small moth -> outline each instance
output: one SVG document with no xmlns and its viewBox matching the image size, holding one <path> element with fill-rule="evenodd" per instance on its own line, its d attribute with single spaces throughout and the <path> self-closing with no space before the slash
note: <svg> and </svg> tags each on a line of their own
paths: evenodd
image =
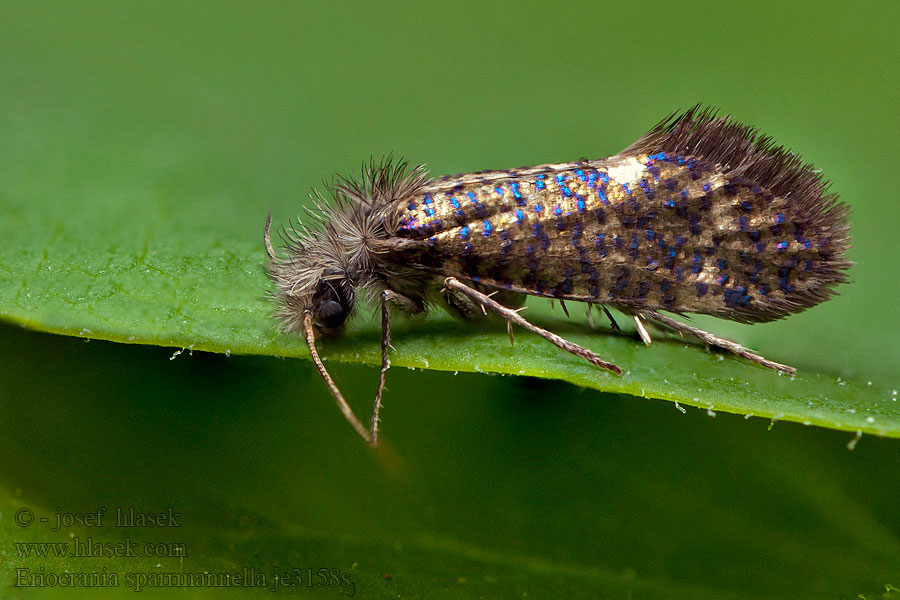
<svg viewBox="0 0 900 600">
<path fill-rule="evenodd" d="M 283 254 L 276 254 L 270 240 L 271 214 L 266 222 L 265 239 L 276 314 L 284 331 L 302 333 L 316 366 L 348 421 L 372 446 L 377 443 L 379 413 L 391 339 L 390 308 L 416 314 L 438 304 L 462 317 L 478 317 L 490 311 L 506 319 L 512 342 L 512 324 L 519 325 L 571 353 L 618 374 L 621 369 L 588 350 L 527 321 L 519 314 L 528 295 L 571 301 L 601 306 L 615 329 L 619 329 L 607 306 L 632 317 L 643 343 L 652 343 L 644 321 L 693 337 L 771 369 L 793 374 L 795 368 L 768 360 L 739 345 L 663 314 L 702 313 L 744 323 L 768 322 L 803 310 L 830 298 L 836 285 L 846 281 L 849 242 L 848 207 L 838 201 L 817 169 L 751 127 L 697 106 L 666 118 L 631 146 L 608 158 L 430 178 L 422 166 L 410 169 L 405 161 L 364 164 L 360 180 L 338 177 L 330 188 L 330 202 L 315 191 L 314 226 L 287 229 Z M 356 417 L 322 363 L 315 345 L 316 332 L 337 333 L 354 311 L 358 295 L 380 304 L 382 321 L 382 364 L 370 426 L 366 427 Z"/>
</svg>

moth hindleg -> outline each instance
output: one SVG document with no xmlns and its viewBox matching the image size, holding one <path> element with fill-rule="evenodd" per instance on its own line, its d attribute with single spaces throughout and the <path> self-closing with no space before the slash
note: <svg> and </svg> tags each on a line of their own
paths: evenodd
<svg viewBox="0 0 900 600">
<path fill-rule="evenodd" d="M 649 346 L 652 342 L 652 339 L 646 329 L 639 315 L 634 313 L 633 318 L 635 322 L 637 330 L 641 339 L 645 345 Z"/>
<path fill-rule="evenodd" d="M 794 375 L 797 370 L 793 367 L 772 361 L 752 352 L 741 345 L 671 318 L 652 310 L 645 310 L 640 313 L 645 317 L 660 324 L 676 331 L 696 337 L 708 345 L 726 350 L 736 355 L 768 368 Z"/>
</svg>

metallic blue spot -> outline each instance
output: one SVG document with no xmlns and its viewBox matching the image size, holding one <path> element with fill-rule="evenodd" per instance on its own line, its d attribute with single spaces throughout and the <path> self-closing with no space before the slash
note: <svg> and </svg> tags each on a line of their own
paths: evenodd
<svg viewBox="0 0 900 600">
<path fill-rule="evenodd" d="M 502 188 L 500 187 L 495 187 L 494 190 L 498 195 L 502 197 L 504 194 L 504 192 Z"/>
<path fill-rule="evenodd" d="M 586 205 L 584 199 L 580 196 L 577 201 L 577 208 L 579 212 L 583 213 L 586 209 Z"/>
<path fill-rule="evenodd" d="M 621 186 L 628 195 L 631 195 L 632 193 L 627 184 L 626 183 L 622 183 Z"/>
<path fill-rule="evenodd" d="M 560 205 L 555 205 L 554 208 L 554 212 L 556 215 L 558 217 L 562 216 L 563 210 Z"/>
<path fill-rule="evenodd" d="M 583 234 L 583 223 L 578 222 L 573 225 L 572 234 L 572 245 L 576 246 L 578 241 L 580 240 Z"/>
<path fill-rule="evenodd" d="M 655 234 L 654 230 L 650 229 L 647 229 L 645 232 L 645 236 L 647 240 L 651 240 L 655 238 Z"/>
<path fill-rule="evenodd" d="M 539 203 L 534 205 L 533 210 L 535 213 L 539 213 L 543 211 L 543 207 L 542 204 Z"/>
<path fill-rule="evenodd" d="M 606 195 L 603 190 L 598 190 L 598 193 L 602 204 L 608 206 L 609 202 Z"/>
<path fill-rule="evenodd" d="M 515 214 L 518 223 L 521 224 L 524 222 L 525 218 L 524 212 L 520 209 L 517 209 Z"/>
<path fill-rule="evenodd" d="M 680 196 L 684 199 L 688 198 L 689 194 L 687 189 L 685 188 L 680 192 Z"/>
<path fill-rule="evenodd" d="M 477 203 L 476 195 L 474 192 L 470 191 L 467 194 L 468 198 L 473 202 L 475 202 Z"/>
<path fill-rule="evenodd" d="M 768 296 L 770 290 L 770 286 L 764 284 L 764 285 L 760 286 L 759 289 L 760 294 L 764 296 Z"/>
<path fill-rule="evenodd" d="M 670 199 L 665 202 L 665 206 L 669 208 L 673 208 L 676 206 L 676 202 L 674 200 Z"/>
<path fill-rule="evenodd" d="M 547 234 L 543 234 L 542 238 L 541 239 L 541 248 L 546 251 L 549 247 L 551 243 L 550 240 L 549 236 Z"/>
<path fill-rule="evenodd" d="M 739 225 L 740 231 L 745 232 L 747 229 L 748 222 L 746 217 L 742 215 L 739 219 Z"/>
<path fill-rule="evenodd" d="M 463 240 L 469 239 L 468 238 L 470 231 L 469 227 L 465 226 L 464 226 L 460 229 L 459 234 L 459 238 Z"/>
<path fill-rule="evenodd" d="M 572 193 L 570 189 L 569 189 L 567 185 L 562 185 L 560 189 L 565 197 L 572 197 Z"/>
<path fill-rule="evenodd" d="M 451 204 L 454 208 L 459 209 L 460 205 L 459 200 L 455 197 L 451 197 L 451 201 L 450 199 Z"/>
<path fill-rule="evenodd" d="M 429 205 L 433 203 L 432 197 L 430 193 L 426 193 L 424 197 L 423 203 L 426 205 Z"/>
<path fill-rule="evenodd" d="M 535 186 L 537 190 L 543 190 L 546 186 L 544 182 L 540 180 L 539 180 L 535 182 Z M 541 177 L 543 176 L 538 176 Z"/>
<path fill-rule="evenodd" d="M 493 229 L 491 224 L 489 220 L 484 220 L 483 223 L 483 233 L 484 237 L 490 237 Z"/>
<path fill-rule="evenodd" d="M 776 224 L 781 224 L 785 223 L 785 216 L 781 213 L 777 213 L 776 216 L 775 220 Z"/>
<path fill-rule="evenodd" d="M 583 169 L 579 169 L 575 171 L 577 177 L 583 181 L 586 181 L 586 178 L 585 173 Z"/>
<path fill-rule="evenodd" d="M 753 210 L 753 206 L 750 202 L 746 201 L 745 201 L 741 203 L 741 207 L 744 211 L 748 212 L 752 212 Z"/>
<path fill-rule="evenodd" d="M 778 250 L 783 250 L 787 249 L 788 245 L 788 242 L 784 241 L 780 241 L 777 245 Z"/>
<path fill-rule="evenodd" d="M 432 217 L 435 215 L 435 211 L 433 208 L 429 207 L 425 209 L 425 212 L 428 217 Z"/>
<path fill-rule="evenodd" d="M 702 264 L 702 257 L 699 252 L 695 251 L 692 260 L 692 272 L 696 274 L 700 272 Z"/>
<path fill-rule="evenodd" d="M 414 201 L 410 200 L 408 205 L 408 209 L 410 210 L 414 210 L 416 207 Z"/>
<path fill-rule="evenodd" d="M 748 304 L 750 300 L 749 296 L 746 292 L 746 288 L 742 286 L 736 289 L 726 289 L 723 294 L 725 303 L 730 306 L 735 307 L 742 307 Z"/>
<path fill-rule="evenodd" d="M 718 279 L 716 283 L 720 286 L 724 286 L 728 281 L 730 276 L 722 274 Z"/>
</svg>

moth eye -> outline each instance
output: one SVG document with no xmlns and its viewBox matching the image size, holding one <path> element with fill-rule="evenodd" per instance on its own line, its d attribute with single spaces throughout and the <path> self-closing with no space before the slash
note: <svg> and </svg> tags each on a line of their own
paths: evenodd
<svg viewBox="0 0 900 600">
<path fill-rule="evenodd" d="M 332 300 L 328 300 L 321 303 L 318 310 L 317 317 L 322 327 L 329 329 L 335 329 L 344 324 L 347 314 L 343 307 L 337 302 Z"/>
</svg>

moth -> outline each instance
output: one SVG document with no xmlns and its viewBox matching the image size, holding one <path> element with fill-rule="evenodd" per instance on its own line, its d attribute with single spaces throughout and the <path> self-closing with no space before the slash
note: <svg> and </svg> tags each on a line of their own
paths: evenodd
<svg viewBox="0 0 900 600">
<path fill-rule="evenodd" d="M 818 170 L 752 127 L 698 105 L 686 111 L 669 115 L 631 146 L 608 158 L 430 178 L 423 167 L 410 168 L 404 160 L 365 163 L 360 178 L 338 177 L 329 187 L 330 199 L 315 191 L 314 225 L 285 229 L 283 252 L 277 255 L 270 240 L 271 214 L 265 224 L 265 239 L 276 316 L 283 331 L 303 334 L 314 363 L 347 420 L 367 443 L 377 445 L 380 407 L 391 340 L 391 309 L 417 314 L 437 305 L 463 317 L 475 317 L 492 312 L 506 320 L 511 342 L 513 325 L 521 326 L 569 352 L 617 374 L 621 369 L 589 350 L 527 321 L 520 313 L 527 295 L 561 301 L 575 301 L 601 307 L 615 329 L 619 328 L 608 307 L 631 317 L 644 344 L 652 343 L 645 321 L 725 350 L 770 369 L 795 374 L 795 368 L 768 360 L 744 347 L 669 316 L 700 313 L 744 323 L 770 322 L 813 306 L 833 296 L 835 286 L 847 280 L 849 236 L 848 207 L 840 202 Z M 370 423 L 366 426 L 356 417 L 318 356 L 315 335 L 339 333 L 361 298 L 380 305 L 382 322 L 381 369 Z"/>
</svg>

